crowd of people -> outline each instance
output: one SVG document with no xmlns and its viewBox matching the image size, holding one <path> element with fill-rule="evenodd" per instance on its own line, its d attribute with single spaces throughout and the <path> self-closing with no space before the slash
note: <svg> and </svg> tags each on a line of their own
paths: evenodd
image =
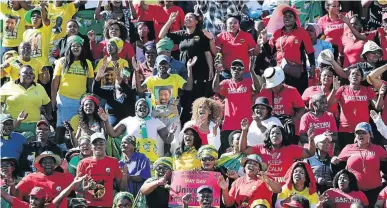
<svg viewBox="0 0 387 208">
<path fill-rule="evenodd" d="M 216 184 L 201 186 L 181 198 L 181 207 L 188 207 L 195 199 L 201 208 L 221 207 L 256 208 L 283 207 L 314 208 L 387 207 L 387 112 L 384 108 L 387 101 L 387 2 L 381 0 L 352 2 L 329 0 L 323 1 L 235 0 L 159 1 L 153 2 L 122 0 L 76 1 L 27 1 L 10 0 L 0 2 L 1 44 L 0 85 L 1 107 L 0 121 L 1 151 L 1 207 L 23 208 L 63 207 L 165 208 L 169 207 L 173 173 L 182 171 L 217 172 Z M 220 193 L 219 205 L 215 205 L 214 193 Z"/>
</svg>

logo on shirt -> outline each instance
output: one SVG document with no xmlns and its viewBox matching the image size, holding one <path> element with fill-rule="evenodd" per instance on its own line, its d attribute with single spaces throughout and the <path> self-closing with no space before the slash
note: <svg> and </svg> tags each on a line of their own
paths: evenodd
<svg viewBox="0 0 387 208">
<path fill-rule="evenodd" d="M 194 36 L 193 39 L 196 43 L 197 42 L 200 40 L 200 37 L 198 36 Z"/>
<path fill-rule="evenodd" d="M 248 89 L 246 86 L 242 86 L 238 88 L 228 88 L 228 94 L 233 94 L 246 93 Z"/>
<path fill-rule="evenodd" d="M 56 191 L 60 192 L 62 190 L 60 186 L 57 186 L 56 189 Z"/>
<path fill-rule="evenodd" d="M 104 186 L 105 182 L 106 181 L 96 181 L 96 183 L 92 190 L 89 191 L 89 193 L 93 195 L 93 198 L 99 199 L 104 197 L 104 196 L 106 192 L 106 190 Z"/>
<path fill-rule="evenodd" d="M 283 97 L 278 97 L 280 98 L 274 98 L 274 104 L 279 104 L 281 102 L 282 98 Z"/>
<path fill-rule="evenodd" d="M 240 39 L 240 43 L 244 43 L 245 41 L 245 39 Z"/>
<path fill-rule="evenodd" d="M 110 172 L 110 168 L 106 168 L 106 172 L 110 173 L 108 172 Z"/>
<path fill-rule="evenodd" d="M 295 39 L 294 42 L 296 44 L 300 43 L 299 42 L 298 39 Z"/>
<path fill-rule="evenodd" d="M 314 128 L 316 129 L 320 129 L 329 128 L 330 126 L 330 122 L 323 122 L 319 123 L 313 123 Z"/>
<path fill-rule="evenodd" d="M 346 95 L 343 96 L 345 101 L 365 101 L 369 100 L 367 98 L 367 96 L 344 96 Z"/>
</svg>

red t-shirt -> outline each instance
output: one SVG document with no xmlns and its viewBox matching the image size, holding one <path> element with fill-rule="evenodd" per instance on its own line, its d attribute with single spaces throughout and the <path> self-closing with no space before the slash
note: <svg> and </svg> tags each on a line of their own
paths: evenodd
<svg viewBox="0 0 387 208">
<path fill-rule="evenodd" d="M 363 47 L 366 42 L 367 41 L 359 40 L 354 39 L 352 33 L 349 34 L 344 34 L 342 37 L 343 52 L 344 56 L 344 61 L 343 68 L 345 68 L 351 65 L 355 64 L 359 62 L 363 62 L 365 60 L 361 58 L 361 54 L 363 50 Z"/>
<path fill-rule="evenodd" d="M 276 47 L 277 53 L 277 64 L 280 65 L 284 57 L 288 61 L 297 63 L 298 64 L 302 64 L 301 59 L 301 48 L 302 44 L 307 54 L 314 53 L 314 48 L 308 33 L 304 28 L 298 27 L 287 33 L 280 29 L 274 32 L 273 37 L 270 39 L 269 44 L 272 48 Z"/>
<path fill-rule="evenodd" d="M 251 122 L 251 116 L 252 96 L 253 92 L 252 85 L 252 79 L 244 79 L 240 82 L 236 82 L 231 79 L 227 79 L 220 82 L 220 87 L 219 94 L 225 97 L 225 103 L 224 122 L 221 130 L 235 130 L 240 129 L 240 125 L 241 121 L 245 118 L 249 119 L 249 122 Z"/>
<path fill-rule="evenodd" d="M 94 59 L 100 59 L 104 57 L 105 56 L 109 56 L 108 52 L 107 51 L 107 41 L 103 40 L 104 41 L 99 42 L 97 46 L 95 46 L 95 42 L 92 42 L 91 45 L 91 49 Z M 125 41 L 122 49 L 118 54 L 119 57 L 126 60 L 131 60 L 134 55 L 135 57 L 135 53 L 134 50 L 132 46 L 129 42 Z"/>
<path fill-rule="evenodd" d="M 61 173 L 54 171 L 53 175 L 47 176 L 42 173 L 38 172 L 30 174 L 26 176 L 18 183 L 16 187 L 20 192 L 22 196 L 28 196 L 34 187 L 40 187 L 44 188 L 46 192 L 49 197 L 49 200 L 53 200 L 62 191 L 69 185 L 71 184 L 74 178 L 71 174 L 67 173 Z M 60 208 L 67 208 L 68 203 L 66 196 L 61 203 Z"/>
<path fill-rule="evenodd" d="M 154 22 L 155 36 L 157 41 L 158 37 L 160 31 L 164 24 L 168 21 L 169 17 L 167 13 L 164 9 L 164 8 L 159 5 L 148 5 L 148 11 L 144 10 L 140 5 L 141 4 L 133 4 L 138 16 L 137 21 L 139 22 L 143 22 L 152 21 Z"/>
<path fill-rule="evenodd" d="M 264 144 L 259 144 L 254 146 L 253 147 L 253 153 L 261 156 L 263 160 L 268 166 L 267 174 L 272 177 L 278 182 L 281 183 L 281 186 L 285 184 L 285 179 L 284 177 L 287 171 L 291 166 L 295 160 L 299 159 L 302 157 L 304 150 L 302 147 L 295 145 L 284 146 L 278 149 L 272 149 L 270 152 L 268 149 L 264 148 Z"/>
<path fill-rule="evenodd" d="M 29 206 L 30 204 L 15 197 L 13 197 L 13 203 L 12 207 L 23 208 L 28 208 L 31 206 Z"/>
<path fill-rule="evenodd" d="M 325 40 L 329 42 L 334 45 L 339 46 L 339 50 L 340 52 L 341 44 L 341 38 L 344 32 L 344 25 L 345 23 L 339 18 L 338 17 L 336 21 L 332 21 L 328 16 L 329 15 L 325 15 L 318 20 L 317 24 L 321 26 L 325 35 Z M 342 14 L 345 15 L 345 13 Z"/>
<path fill-rule="evenodd" d="M 270 105 L 273 106 L 273 114 L 294 116 L 295 112 L 294 109 L 303 108 L 305 107 L 304 102 L 300 94 L 297 89 L 291 86 L 285 84 L 282 86 L 284 86 L 283 90 L 279 92 L 279 94 L 274 93 L 269 89 L 262 89 L 259 95 L 258 96 L 266 97 L 269 101 Z M 298 120 L 295 126 L 296 128 L 296 134 L 299 135 L 299 121 Z M 273 96 L 274 94 L 274 98 L 273 100 Z M 274 103 L 273 105 L 273 101 L 274 99 Z"/>
<path fill-rule="evenodd" d="M 387 109 L 383 109 L 382 114 L 381 112 L 381 117 L 384 123 L 387 123 Z M 387 96 L 385 96 L 383 102 L 384 106 L 387 106 Z"/>
<path fill-rule="evenodd" d="M 347 169 L 351 171 L 356 177 L 358 181 L 358 185 L 360 190 L 365 191 L 376 188 L 380 186 L 382 181 L 380 174 L 380 161 L 387 158 L 386 151 L 380 146 L 371 143 L 368 149 L 359 149 L 356 144 L 349 144 L 342 150 L 338 157 L 342 161 L 347 161 Z"/>
<path fill-rule="evenodd" d="M 385 200 L 383 201 L 387 200 L 387 187 L 386 187 L 379 193 L 378 200 Z M 385 202 L 384 205 L 385 208 L 387 208 L 387 202 Z"/>
<path fill-rule="evenodd" d="M 97 160 L 92 157 L 86 158 L 80 161 L 78 165 L 77 173 L 80 173 L 82 176 L 86 174 L 90 175 L 93 180 L 97 183 L 95 190 L 90 190 L 86 195 L 85 199 L 90 202 L 89 206 L 94 206 L 111 207 L 113 204 L 113 185 L 114 179 L 118 179 L 118 180 L 122 178 L 122 173 L 119 167 L 118 159 L 106 156 L 105 155 L 105 159 Z"/>
<path fill-rule="evenodd" d="M 198 134 L 201 139 L 202 143 L 202 145 L 206 145 L 208 144 L 208 140 L 207 136 L 210 132 L 205 133 L 205 132 L 200 131 L 199 127 L 198 127 L 195 125 L 191 126 L 191 127 L 196 130 Z"/>
<path fill-rule="evenodd" d="M 350 208 L 351 204 L 354 203 L 359 203 L 363 205 L 364 206 L 368 206 L 369 202 L 365 194 L 361 191 L 353 191 L 349 193 L 346 193 L 340 190 L 341 189 L 337 189 L 331 188 L 333 189 L 330 189 L 325 192 L 327 195 L 329 200 L 333 201 L 335 203 L 335 207 L 338 208 Z"/>
<path fill-rule="evenodd" d="M 260 180 L 253 182 L 246 181 L 248 177 L 244 176 L 237 179 L 232 183 L 231 188 L 229 192 L 229 196 L 234 199 L 238 207 L 250 207 L 250 206 L 255 200 L 260 199 L 267 200 L 271 205 L 272 197 L 272 192 L 269 190 L 264 182 Z"/>
<path fill-rule="evenodd" d="M 340 125 L 339 132 L 353 132 L 357 124 L 361 122 L 369 122 L 369 109 L 368 111 L 369 102 L 377 96 L 371 87 L 360 86 L 360 90 L 354 90 L 350 88 L 347 84 L 346 86 L 341 86 L 337 91 L 335 96 L 337 100 L 341 107 L 340 120 Z"/>
<path fill-rule="evenodd" d="M 322 94 L 323 92 L 326 96 L 327 98 L 330 93 L 331 92 L 324 93 L 321 88 L 321 86 L 311 86 L 306 89 L 302 95 L 302 97 L 303 101 L 304 99 L 305 105 L 309 106 L 309 103 L 311 99 L 311 97 L 317 94 Z M 331 106 L 330 106 L 328 110 L 336 116 L 338 116 L 338 106 L 339 105 L 335 104 Z"/>
<path fill-rule="evenodd" d="M 244 65 L 244 71 L 245 73 L 249 72 L 249 51 L 255 48 L 256 44 L 250 33 L 245 32 L 240 30 L 235 37 L 229 32 L 223 32 L 218 35 L 216 39 L 216 44 L 217 48 L 221 50 L 222 54 L 223 62 L 225 69 L 230 69 L 232 61 L 239 59 L 243 61 Z"/>
</svg>

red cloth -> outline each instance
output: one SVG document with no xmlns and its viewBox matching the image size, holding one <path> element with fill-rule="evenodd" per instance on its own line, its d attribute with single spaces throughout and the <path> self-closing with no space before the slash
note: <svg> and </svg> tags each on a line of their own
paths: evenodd
<svg viewBox="0 0 387 208">
<path fill-rule="evenodd" d="M 155 36 L 157 41 L 158 37 L 160 31 L 169 18 L 169 16 L 167 13 L 164 9 L 164 8 L 159 5 L 148 5 L 148 11 L 144 10 L 139 4 L 133 4 L 138 16 L 137 20 L 138 22 L 147 21 L 152 21 L 154 22 Z"/>
<path fill-rule="evenodd" d="M 315 193 L 316 193 L 317 189 L 316 188 L 316 180 L 314 176 L 313 172 L 309 164 L 305 162 L 297 161 L 299 162 L 294 162 L 291 167 L 290 167 L 286 173 L 285 178 L 286 178 L 286 182 L 285 184 L 289 190 L 292 190 L 293 183 L 292 182 L 292 174 L 294 169 L 297 164 L 304 164 L 306 170 L 306 174 L 307 174 L 310 180 L 309 187 L 309 194 L 311 195 Z"/>
<path fill-rule="evenodd" d="M 314 127 L 315 131 L 315 135 L 319 135 L 322 134 L 327 131 L 332 132 L 338 132 L 335 118 L 333 114 L 329 112 L 325 112 L 322 116 L 318 118 L 314 116 L 310 111 L 302 116 L 300 124 L 300 134 L 303 133 L 307 133 L 308 130 L 311 123 Z M 329 154 L 332 158 L 333 154 L 333 145 L 330 145 L 330 149 Z"/>
<path fill-rule="evenodd" d="M 360 90 L 353 90 L 348 86 L 341 86 L 337 91 L 335 96 L 337 100 L 341 107 L 339 132 L 353 132 L 357 124 L 361 122 L 369 122 L 369 112 L 368 110 L 369 102 L 377 96 L 371 87 L 360 86 Z"/>
<path fill-rule="evenodd" d="M 321 26 L 326 38 L 324 39 L 334 45 L 339 46 L 339 52 L 342 45 L 341 40 L 341 38 L 344 32 L 344 25 L 345 23 L 339 18 L 338 17 L 336 21 L 332 21 L 328 16 L 328 14 L 319 19 L 317 23 L 317 24 Z M 344 15 L 345 15 L 345 13 L 341 13 Z"/>
<path fill-rule="evenodd" d="M 268 149 L 264 148 L 264 144 L 259 144 L 254 146 L 253 147 L 253 153 L 261 156 L 264 163 L 268 164 L 267 174 L 272 177 L 278 182 L 281 183 L 281 187 L 285 182 L 285 177 L 286 171 L 290 168 L 294 161 L 301 158 L 305 149 L 301 147 L 296 145 L 283 146 L 280 148 L 269 151 Z"/>
<path fill-rule="evenodd" d="M 252 96 L 253 92 L 252 85 L 252 79 L 244 79 L 240 82 L 236 82 L 231 79 L 227 79 L 220 82 L 220 87 L 219 94 L 225 97 L 225 103 L 224 122 L 221 130 L 236 130 L 240 129 L 240 123 L 244 118 L 248 118 L 251 123 L 251 116 Z"/>
<path fill-rule="evenodd" d="M 321 86 L 311 86 L 306 89 L 302 95 L 302 99 L 304 100 L 306 106 L 309 106 L 310 103 L 309 103 L 312 96 L 317 94 L 321 94 L 324 93 L 327 98 L 330 93 L 330 91 L 326 93 L 325 93 L 321 90 Z M 338 106 L 336 103 L 328 108 L 329 112 L 333 113 L 336 116 L 338 116 Z"/>
<path fill-rule="evenodd" d="M 239 59 L 243 60 L 244 66 L 244 73 L 249 73 L 249 62 L 250 64 L 249 55 L 249 51 L 255 48 L 256 44 L 250 33 L 245 32 L 240 30 L 235 37 L 229 32 L 224 32 L 219 34 L 216 39 L 216 44 L 217 48 L 221 50 L 222 54 L 223 61 L 223 65 L 225 69 L 230 69 L 232 61 Z"/>
<path fill-rule="evenodd" d="M 367 41 L 359 40 L 354 40 L 352 33 L 349 34 L 345 34 L 342 36 L 342 40 L 344 59 L 343 68 L 345 68 L 351 65 L 355 64 L 359 62 L 364 62 L 364 59 L 360 57 L 363 50 L 363 47 L 366 42 Z"/>
<path fill-rule="evenodd" d="M 97 183 L 98 190 L 105 190 L 105 192 L 99 192 L 104 193 L 95 197 L 92 195 L 97 190 L 92 190 L 86 193 L 85 199 L 90 202 L 89 206 L 112 207 L 113 203 L 113 191 L 114 179 L 118 180 L 122 179 L 122 173 L 119 167 L 118 159 L 106 156 L 105 158 L 100 160 L 93 159 L 92 157 L 86 158 L 80 161 L 78 165 L 77 174 L 78 172 L 82 176 L 86 174 L 90 175 L 93 180 Z"/>
<path fill-rule="evenodd" d="M 23 208 L 27 208 L 31 207 L 28 205 L 30 204 L 26 202 L 19 199 L 15 197 L 13 197 L 13 203 L 12 207 Z"/>
<path fill-rule="evenodd" d="M 386 202 L 387 198 L 387 187 L 386 187 L 379 193 L 378 198 L 378 200 L 384 200 L 385 202 L 384 204 L 384 208 L 387 208 L 387 200 Z"/>
<path fill-rule="evenodd" d="M 298 64 L 302 64 L 301 57 L 301 45 L 303 45 L 305 50 L 307 54 L 314 53 L 314 48 L 308 33 L 304 28 L 298 27 L 287 33 L 280 29 L 273 33 L 273 37 L 269 41 L 269 45 L 273 48 L 275 47 L 277 51 L 277 64 L 280 65 L 284 57 L 288 62 L 293 62 Z"/>
<path fill-rule="evenodd" d="M 231 186 L 231 188 L 229 192 L 229 196 L 234 199 L 238 207 L 250 207 L 250 206 L 255 200 L 260 199 L 267 200 L 271 205 L 272 199 L 272 192 L 269 190 L 264 182 L 260 180 L 258 180 L 254 182 L 247 181 L 247 176 L 242 176 L 234 181 Z"/>
<path fill-rule="evenodd" d="M 294 109 L 297 108 L 303 108 L 305 107 L 304 102 L 302 98 L 297 89 L 291 86 L 284 84 L 284 89 L 278 94 L 274 93 L 274 98 L 272 97 L 273 95 L 272 91 L 269 89 L 262 89 L 259 95 L 258 96 L 266 97 L 269 101 L 270 105 L 273 106 L 273 114 L 294 116 L 295 112 Z M 299 135 L 299 122 L 298 120 L 295 126 L 296 126 L 296 134 Z M 274 103 L 273 105 L 273 101 L 274 99 Z"/>
<path fill-rule="evenodd" d="M 361 191 L 353 191 L 349 193 L 344 192 L 339 189 L 331 188 L 333 189 L 330 189 L 325 192 L 327 195 L 329 200 L 330 200 L 335 203 L 335 207 L 338 208 L 350 208 L 351 204 L 354 203 L 359 203 L 363 205 L 364 206 L 368 206 L 369 202 L 365 194 Z"/>
<path fill-rule="evenodd" d="M 205 133 L 205 132 L 200 131 L 199 127 L 195 125 L 190 126 L 197 132 L 201 140 L 202 144 L 202 145 L 206 145 L 208 144 L 208 140 L 207 136 L 210 132 Z"/>
<path fill-rule="evenodd" d="M 376 188 L 380 186 L 382 181 L 380 174 L 380 161 L 387 158 L 387 154 L 385 150 L 380 146 L 371 143 L 367 149 L 359 149 L 356 144 L 350 144 L 345 146 L 341 152 L 338 157 L 342 161 L 347 161 L 347 169 L 351 171 L 356 177 L 358 184 L 360 190 L 365 191 Z"/>
<path fill-rule="evenodd" d="M 39 172 L 30 174 L 26 176 L 17 184 L 16 188 L 20 191 L 22 196 L 28 196 L 34 187 L 41 187 L 45 189 L 46 193 L 50 200 L 53 200 L 62 191 L 70 184 L 71 184 L 74 178 L 71 174 L 67 173 L 60 173 L 55 171 L 52 175 L 48 176 L 44 174 Z M 60 208 L 67 208 L 67 197 L 63 199 Z"/>
<path fill-rule="evenodd" d="M 108 41 L 104 40 L 100 42 L 99 41 L 98 46 L 95 41 L 91 41 L 90 44 L 90 49 L 92 52 L 93 58 L 96 59 L 100 59 L 104 57 L 105 56 L 109 56 L 108 52 L 107 51 L 107 42 Z M 122 49 L 118 56 L 123 59 L 128 60 L 131 62 L 132 57 L 136 55 L 132 46 L 129 42 L 125 41 Z"/>
</svg>

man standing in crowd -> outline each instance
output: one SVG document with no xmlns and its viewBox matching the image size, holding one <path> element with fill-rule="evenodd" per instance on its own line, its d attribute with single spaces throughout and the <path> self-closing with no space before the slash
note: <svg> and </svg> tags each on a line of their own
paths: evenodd
<svg viewBox="0 0 387 208">
<path fill-rule="evenodd" d="M 1 114 L 0 116 L 1 142 L 0 141 L 1 149 L 1 156 L 4 157 L 10 157 L 14 158 L 18 160 L 19 159 L 22 152 L 23 145 L 26 140 L 24 136 L 19 133 L 15 132 L 13 132 L 14 128 L 14 121 L 10 114 Z"/>
</svg>

